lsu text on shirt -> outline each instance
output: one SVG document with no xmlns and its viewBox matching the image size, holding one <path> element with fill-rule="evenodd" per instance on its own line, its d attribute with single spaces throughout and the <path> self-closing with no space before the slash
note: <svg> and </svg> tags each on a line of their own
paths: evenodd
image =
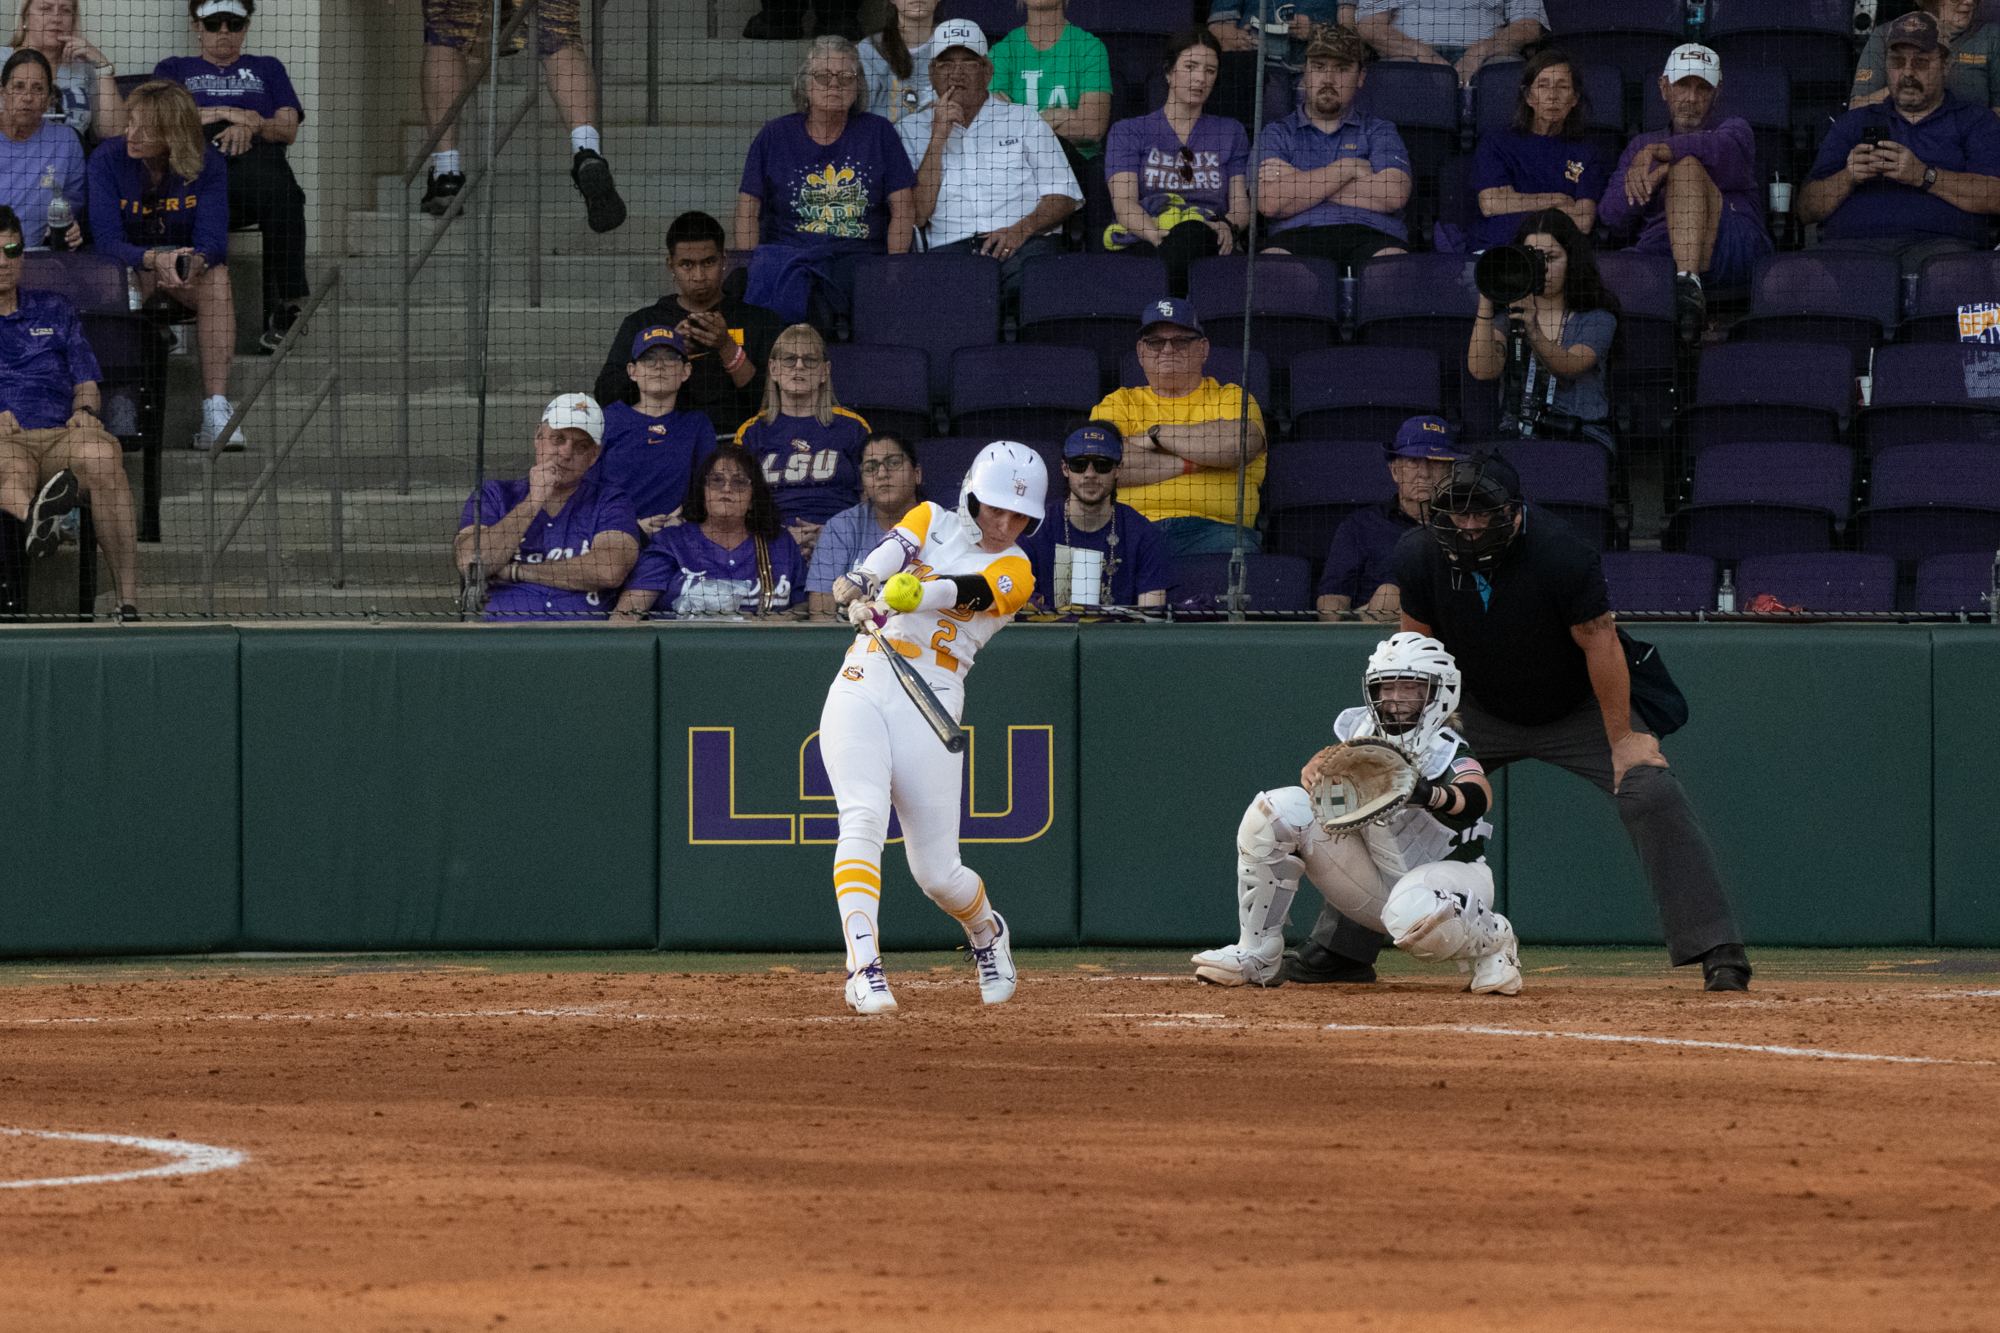
<svg viewBox="0 0 2000 1333">
<path fill-rule="evenodd" d="M 976 528 L 971 535 L 956 511 L 925 501 L 909 512 L 861 566 L 885 580 L 899 572 L 911 572 L 921 579 L 983 574 L 993 590 L 995 605 L 977 612 L 955 608 L 894 614 L 880 632 L 882 637 L 927 676 L 943 675 L 963 682 L 979 649 L 1027 603 L 1035 585 L 1030 562 L 1017 545 L 995 555 L 979 548 Z M 848 653 L 851 657 L 877 650 L 873 640 L 859 635 Z"/>
<path fill-rule="evenodd" d="M 823 523 L 860 500 L 860 456 L 870 428 L 864 418 L 845 409 L 835 408 L 830 424 L 821 425 L 816 417 L 779 416 L 768 422 L 760 415 L 742 423 L 735 441 L 754 456 L 786 523 Z"/>
<path fill-rule="evenodd" d="M 0 317 L 0 410 L 13 413 L 22 431 L 64 427 L 71 415 L 75 384 L 100 380 L 100 370 L 72 304 L 59 294 L 36 290 L 19 290 L 16 312 Z"/>
</svg>

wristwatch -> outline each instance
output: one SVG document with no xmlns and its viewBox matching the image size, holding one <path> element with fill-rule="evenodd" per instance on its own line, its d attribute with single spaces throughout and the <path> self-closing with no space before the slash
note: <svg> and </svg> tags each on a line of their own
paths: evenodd
<svg viewBox="0 0 2000 1333">
<path fill-rule="evenodd" d="M 1932 190 L 1937 181 L 1939 173 L 1936 167 L 1932 166 L 1926 168 L 1922 178 L 1921 190 L 1927 193 Z"/>
<path fill-rule="evenodd" d="M 1160 425 L 1154 425 L 1148 429 L 1146 433 L 1147 437 L 1156 448 L 1163 448 L 1159 435 L 1160 429 Z"/>
</svg>

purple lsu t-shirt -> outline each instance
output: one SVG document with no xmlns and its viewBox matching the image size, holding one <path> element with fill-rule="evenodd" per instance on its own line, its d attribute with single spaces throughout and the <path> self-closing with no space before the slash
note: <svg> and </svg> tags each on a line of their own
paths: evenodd
<svg viewBox="0 0 2000 1333">
<path fill-rule="evenodd" d="M 1120 121 L 1112 126 L 1106 141 L 1105 168 L 1107 178 L 1127 173 L 1137 177 L 1140 208 L 1150 217 L 1157 217 L 1175 204 L 1172 196 L 1178 196 L 1183 206 L 1197 206 L 1215 220 L 1228 214 L 1230 181 L 1247 176 L 1249 144 L 1244 128 L 1237 120 L 1205 114 L 1198 119 L 1184 146 L 1162 109 L 1146 116 Z"/>
<path fill-rule="evenodd" d="M 756 614 L 764 603 L 755 539 L 749 537 L 733 548 L 724 548 L 709 539 L 697 525 L 689 523 L 660 530 L 642 554 L 626 584 L 626 590 L 655 591 L 663 594 L 652 614 L 670 611 L 676 616 Z M 807 601 L 807 566 L 798 546 L 787 532 L 767 543 L 772 577 L 770 608 L 778 610 Z"/>
<path fill-rule="evenodd" d="M 1481 137 L 1471 173 L 1471 187 L 1475 192 L 1507 186 L 1522 194 L 1558 193 L 1595 203 L 1604 193 L 1608 176 L 1601 158 L 1589 144 L 1552 135 L 1522 134 L 1509 127 Z M 1478 250 L 1512 243 L 1524 213 L 1507 213 L 1480 217 L 1473 230 L 1473 244 Z"/>
<path fill-rule="evenodd" d="M 587 553 L 601 532 L 623 531 L 640 543 L 644 542 L 630 503 L 624 494 L 586 474 L 555 517 L 540 510 L 529 524 L 517 548 L 519 560 L 531 565 L 553 557 L 569 558 Z M 526 582 L 492 587 L 484 619 L 494 621 L 606 619 L 616 600 L 610 592 L 577 592 Z M 468 498 L 461 519 L 461 531 L 475 523 L 475 499 L 479 502 L 478 522 L 491 527 L 528 497 L 529 480 L 488 480 L 476 496 Z"/>
<path fill-rule="evenodd" d="M 831 424 L 822 426 L 815 417 L 780 416 L 768 424 L 761 415 L 749 419 L 737 432 L 736 441 L 756 459 L 786 523 L 822 523 L 860 501 L 860 455 L 870 428 L 863 417 L 836 407 Z"/>
<path fill-rule="evenodd" d="M 699 411 L 676 411 L 655 417 L 619 401 L 604 405 L 605 435 L 601 454 L 592 471 L 631 501 L 636 515 L 644 519 L 681 509 L 695 462 L 715 449 L 714 425 Z"/>
<path fill-rule="evenodd" d="M 200 56 L 174 57 L 158 61 L 153 76 L 183 85 L 198 106 L 225 106 L 249 110 L 268 120 L 274 117 L 278 109 L 289 107 L 305 115 L 282 62 L 273 56 L 243 55 L 230 65 L 219 67 Z"/>
<path fill-rule="evenodd" d="M 755 137 L 747 155 L 739 190 L 761 201 L 760 242 L 812 248 L 886 250 L 890 194 L 915 186 L 915 172 L 894 126 L 887 119 L 867 113 L 850 118 L 837 141 L 822 146 L 808 134 L 804 113 L 772 119 Z"/>
</svg>

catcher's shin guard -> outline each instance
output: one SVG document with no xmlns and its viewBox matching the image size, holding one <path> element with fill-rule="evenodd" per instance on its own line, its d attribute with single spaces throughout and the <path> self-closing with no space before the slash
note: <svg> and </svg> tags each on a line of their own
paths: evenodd
<svg viewBox="0 0 2000 1333">
<path fill-rule="evenodd" d="M 1284 929 L 1304 866 L 1294 853 L 1302 830 L 1311 820 L 1310 801 L 1301 788 L 1259 793 L 1246 810 L 1238 829 L 1238 881 L 1239 943 L 1193 956 L 1198 978 L 1222 985 L 1276 985 L 1283 959 Z"/>
<path fill-rule="evenodd" d="M 1516 994 L 1521 988 L 1516 939 L 1509 921 L 1490 907 L 1490 879 L 1482 875 L 1480 883 L 1455 884 L 1461 876 L 1432 873 L 1457 867 L 1427 866 L 1404 877 L 1393 890 L 1383 910 L 1384 924 L 1397 947 L 1425 961 L 1473 962 L 1472 990 L 1482 993 Z"/>
</svg>

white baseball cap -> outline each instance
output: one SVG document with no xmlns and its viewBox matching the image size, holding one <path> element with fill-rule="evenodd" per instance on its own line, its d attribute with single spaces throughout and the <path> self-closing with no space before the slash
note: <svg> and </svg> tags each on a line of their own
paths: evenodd
<svg viewBox="0 0 2000 1333">
<path fill-rule="evenodd" d="M 551 401 L 540 418 L 542 422 L 557 430 L 575 428 L 585 430 L 597 445 L 602 446 L 604 434 L 604 415 L 596 401 L 587 394 L 564 394 Z"/>
<path fill-rule="evenodd" d="M 1699 77 L 1714 87 L 1719 87 L 1720 73 L 1719 56 L 1711 49 L 1696 43 L 1687 43 L 1676 48 L 1670 53 L 1663 72 L 1668 83 L 1676 83 L 1687 76 Z"/>
<path fill-rule="evenodd" d="M 934 29 L 930 45 L 935 53 L 940 54 L 954 46 L 964 47 L 985 58 L 990 52 L 983 30 L 973 21 L 961 18 L 948 20 Z"/>
</svg>

